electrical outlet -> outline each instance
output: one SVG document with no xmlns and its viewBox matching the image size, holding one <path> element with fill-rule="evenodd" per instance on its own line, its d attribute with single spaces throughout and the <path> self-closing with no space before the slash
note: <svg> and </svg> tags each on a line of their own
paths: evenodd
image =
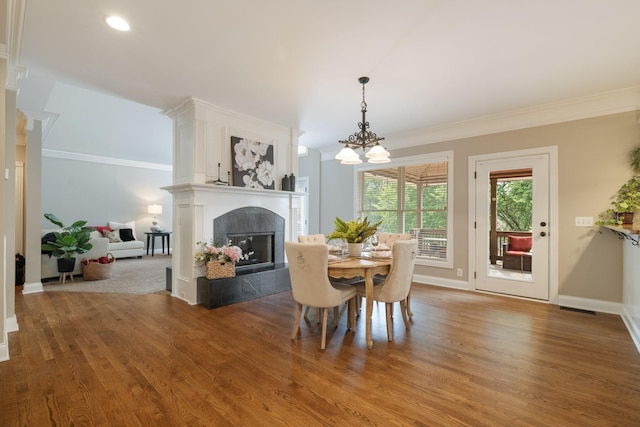
<svg viewBox="0 0 640 427">
<path fill-rule="evenodd" d="M 575 226 L 580 227 L 590 227 L 594 226 L 594 222 L 593 217 L 575 217 Z"/>
<path fill-rule="evenodd" d="M 463 270 L 462 268 L 458 268 L 457 271 L 457 275 L 458 277 L 462 277 L 463 275 Z"/>
</svg>

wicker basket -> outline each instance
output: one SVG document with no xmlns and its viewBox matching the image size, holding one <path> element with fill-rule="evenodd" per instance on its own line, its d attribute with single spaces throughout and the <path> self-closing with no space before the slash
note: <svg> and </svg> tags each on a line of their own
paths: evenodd
<svg viewBox="0 0 640 427">
<path fill-rule="evenodd" d="M 112 267 L 115 261 L 114 256 L 109 252 L 107 255 L 109 262 L 105 264 L 102 264 L 94 260 L 88 260 L 85 258 L 81 260 L 82 266 L 83 280 L 88 281 L 107 279 L 111 277 Z"/>
<path fill-rule="evenodd" d="M 235 263 L 231 262 L 217 261 L 208 261 L 206 264 L 206 279 L 215 279 L 224 278 L 235 277 Z"/>
</svg>

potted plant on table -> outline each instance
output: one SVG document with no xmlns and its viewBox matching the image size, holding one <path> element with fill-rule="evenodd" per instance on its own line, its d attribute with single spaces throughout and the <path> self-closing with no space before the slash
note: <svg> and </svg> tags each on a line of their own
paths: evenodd
<svg viewBox="0 0 640 427">
<path fill-rule="evenodd" d="M 94 229 L 90 227 L 85 227 L 86 221 L 79 220 L 75 222 L 70 226 L 64 226 L 62 222 L 52 213 L 45 213 L 44 217 L 61 229 L 52 233 L 54 238 L 42 244 L 42 252 L 50 252 L 52 256 L 58 258 L 58 272 L 63 273 L 68 273 L 74 271 L 76 258 L 73 255 L 87 253 L 93 246 L 90 242 L 90 234 Z"/>
<path fill-rule="evenodd" d="M 345 239 L 349 247 L 348 250 L 349 254 L 360 254 L 362 250 L 362 245 L 365 240 L 375 234 L 382 221 L 373 224 L 369 222 L 367 216 L 363 219 L 358 218 L 354 220 L 345 221 L 336 216 L 334 223 L 335 225 L 335 229 L 327 238 L 327 240 L 336 239 Z"/>
<path fill-rule="evenodd" d="M 640 174 L 633 177 L 618 189 L 615 200 L 611 202 L 612 207 L 600 215 L 597 224 L 600 225 L 612 225 L 623 226 L 627 224 L 632 224 L 635 212 L 640 208 Z"/>
</svg>

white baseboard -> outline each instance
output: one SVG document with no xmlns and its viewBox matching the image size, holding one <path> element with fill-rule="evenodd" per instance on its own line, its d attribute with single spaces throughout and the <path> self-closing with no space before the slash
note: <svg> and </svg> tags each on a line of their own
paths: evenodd
<svg viewBox="0 0 640 427">
<path fill-rule="evenodd" d="M 9 355 L 8 338 L 6 332 L 4 338 L 4 343 L 0 344 L 0 362 L 7 361 L 9 360 Z"/>
<path fill-rule="evenodd" d="M 558 295 L 558 305 L 562 307 L 566 307 L 605 313 L 621 315 L 622 313 L 622 304 L 608 301 L 597 300 L 578 297 L 563 295 Z"/>
<path fill-rule="evenodd" d="M 629 332 L 639 353 L 640 351 L 640 328 L 637 323 L 634 322 L 632 314 L 627 311 L 629 310 L 625 307 L 623 310 L 622 319 Z"/>
<path fill-rule="evenodd" d="M 465 290 L 469 290 L 469 283 L 465 281 L 442 278 L 423 275 L 413 274 L 413 281 L 417 283 L 432 285 L 456 289 Z"/>
<path fill-rule="evenodd" d="M 6 330 L 9 334 L 9 332 L 14 332 L 19 331 L 19 326 L 17 320 L 17 316 L 16 318 L 15 313 L 13 316 L 9 317 L 6 318 L 5 323 Z"/>
<path fill-rule="evenodd" d="M 34 293 L 43 292 L 44 290 L 42 283 L 43 282 L 38 282 L 34 283 L 28 283 L 23 286 L 23 290 L 22 293 L 25 294 L 29 294 Z"/>
</svg>

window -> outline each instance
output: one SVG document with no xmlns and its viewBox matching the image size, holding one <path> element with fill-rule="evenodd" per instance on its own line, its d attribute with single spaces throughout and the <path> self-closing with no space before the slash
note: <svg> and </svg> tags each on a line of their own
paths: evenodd
<svg viewBox="0 0 640 427">
<path fill-rule="evenodd" d="M 398 159 L 384 165 L 368 166 L 359 167 L 357 173 L 358 191 L 357 216 L 366 217 L 372 222 L 382 221 L 381 230 L 386 232 L 411 234 L 418 242 L 419 250 L 417 264 L 452 268 L 452 212 L 450 208 L 452 194 L 452 151 L 407 159 Z"/>
</svg>

